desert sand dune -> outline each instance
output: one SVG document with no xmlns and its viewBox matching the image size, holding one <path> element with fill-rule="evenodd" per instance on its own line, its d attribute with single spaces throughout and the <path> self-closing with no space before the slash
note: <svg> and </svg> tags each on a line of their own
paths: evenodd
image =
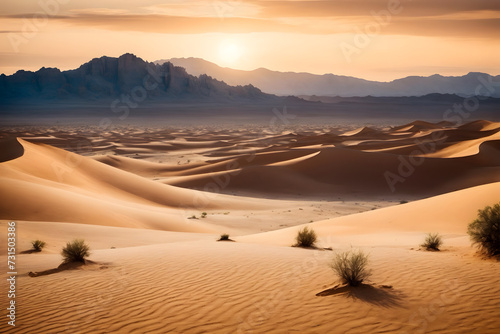
<svg viewBox="0 0 500 334">
<path fill-rule="evenodd" d="M 360 140 L 366 138 L 373 139 L 371 138 L 378 137 L 382 137 L 389 138 L 389 135 L 377 130 L 373 129 L 369 127 L 364 127 L 351 131 L 346 132 L 340 135 L 342 137 L 349 137 L 354 138 Z"/>
<path fill-rule="evenodd" d="M 15 138 L 9 137 L 11 138 L 4 138 L 0 139 L 0 163 L 15 159 L 23 155 L 24 153 L 24 148 Z"/>
<path fill-rule="evenodd" d="M 496 130 L 500 128 L 500 123 L 498 122 L 493 122 L 485 120 L 479 120 L 471 122 L 465 124 L 458 127 L 458 129 L 462 130 L 477 131 L 483 131 Z"/>
<path fill-rule="evenodd" d="M 97 251 L 91 257 L 101 265 L 34 278 L 23 275 L 18 277 L 18 313 L 21 333 L 36 332 L 160 332 L 219 333 L 236 332 L 281 333 L 285 327 L 308 333 L 312 327 L 318 332 L 411 332 L 424 330 L 429 333 L 448 332 L 466 332 L 472 328 L 483 333 L 494 333 L 498 326 L 498 285 L 494 283 L 500 273 L 497 264 L 475 258 L 460 248 L 437 254 L 411 250 L 407 247 L 368 247 L 373 273 L 371 282 L 392 285 L 392 289 L 371 288 L 355 290 L 350 293 L 317 298 L 316 294 L 334 285 L 337 281 L 328 265 L 333 252 L 240 243 L 218 243 L 214 241 L 185 242 Z M 30 257 L 23 255 L 20 271 L 39 270 L 58 265 L 59 255 L 37 254 Z"/>
<path fill-rule="evenodd" d="M 168 165 L 161 163 L 140 159 L 136 159 L 124 156 L 110 155 L 93 156 L 93 158 L 98 161 L 111 166 L 117 168 L 143 176 L 153 177 L 165 174 L 172 175 L 176 175 L 176 172 L 181 172 L 185 170 L 186 166 L 172 165 Z M 193 168 L 204 163 L 198 163 L 189 165 Z"/>
<path fill-rule="evenodd" d="M 24 148 L 24 154 L 20 157 L 0 164 L 1 191 L 3 200 L 0 205 L 3 218 L 26 220 L 37 220 L 71 222 L 128 227 L 151 228 L 166 230 L 181 230 L 206 232 L 215 230 L 208 225 L 194 222 L 187 224 L 184 211 L 191 209 L 252 209 L 267 208 L 266 204 L 255 201 L 224 197 L 206 193 L 202 193 L 161 184 L 78 155 L 48 146 L 30 143 L 20 139 L 19 141 Z"/>
<path fill-rule="evenodd" d="M 229 191 L 268 192 L 274 189 L 274 193 L 291 194 L 313 194 L 318 192 L 334 197 L 364 194 L 378 194 L 382 196 L 406 196 L 424 197 L 470 187 L 481 184 L 500 181 L 500 167 L 494 160 L 487 161 L 470 157 L 451 159 L 419 158 L 418 167 L 412 166 L 408 161 L 408 157 L 382 152 L 371 153 L 341 148 L 322 148 L 319 153 L 306 159 L 282 166 L 259 166 L 243 167 L 239 170 L 198 175 L 190 177 L 182 177 L 167 179 L 167 183 L 178 186 L 200 189 L 214 177 L 227 178 L 232 180 L 224 190 Z M 406 159 L 409 177 L 405 178 L 403 182 L 397 185 L 396 192 L 392 192 L 384 176 L 386 172 L 398 173 L 398 169 L 401 163 L 401 159 Z M 307 180 L 315 186 L 306 188 Z M 256 182 L 260 180 L 265 182 Z"/>
<path fill-rule="evenodd" d="M 419 132 L 424 130 L 437 129 L 442 128 L 443 124 L 441 125 L 423 121 L 415 121 L 408 124 L 399 126 L 392 127 L 392 131 L 397 132 Z"/>
<path fill-rule="evenodd" d="M 332 129 L 304 128 L 275 133 L 260 129 L 221 130 L 205 128 L 189 129 L 119 128 L 100 133 L 91 128 L 12 129 L 1 134 L 0 169 L 0 237 L 6 238 L 7 221 L 17 221 L 17 234 L 16 333 L 282 333 L 295 331 L 302 333 L 497 333 L 500 327 L 498 261 L 479 257 L 470 245 L 466 226 L 477 216 L 477 210 L 500 201 L 500 126 L 485 120 L 456 127 L 419 121 L 393 128 Z M 368 253 L 372 275 L 363 287 L 327 293 L 340 282 L 329 266 L 335 252 L 357 247 Z M 75 237 L 84 238 L 91 247 L 91 264 L 51 273 L 61 262 L 60 249 Z M 311 226 L 319 236 L 317 249 L 290 248 L 300 227 Z M 418 248 L 427 232 L 439 232 L 445 240 L 440 252 L 427 252 Z M 398 174 L 403 167 L 404 179 L 392 193 L 383 174 L 388 171 Z M 34 238 L 48 242 L 46 248 L 40 253 L 18 254 L 29 249 Z M 216 242 L 221 233 L 229 233 L 235 242 Z M 430 151 L 416 151 L 422 141 L 433 147 Z M 7 250 L 5 243 L 0 246 L 0 258 L 5 262 Z M 45 272 L 50 274 L 30 278 L 28 272 Z M 6 321 L 0 322 L 0 332 L 7 331 Z M 206 218 L 200 218 L 202 210 L 208 212 Z M 411 163 L 400 168 L 402 160 Z"/>
<path fill-rule="evenodd" d="M 425 232 L 437 231 L 443 234 L 447 234 L 452 238 L 458 235 L 462 236 L 466 234 L 468 224 L 476 218 L 478 209 L 498 202 L 498 194 L 500 194 L 500 182 L 489 184 L 461 190 L 422 200 L 372 211 L 311 223 L 310 225 L 324 241 L 323 247 L 343 245 L 350 243 L 348 238 L 365 235 L 386 234 L 387 238 L 380 242 L 385 245 L 400 244 L 405 237 L 401 235 L 394 239 L 393 233 L 405 232 L 410 237 L 414 237 L 416 233 L 420 239 Z M 277 245 L 289 245 L 298 231 L 303 225 L 275 231 L 240 237 L 238 241 L 266 243 Z M 373 244 L 374 240 L 364 240 L 369 244 Z"/>
</svg>

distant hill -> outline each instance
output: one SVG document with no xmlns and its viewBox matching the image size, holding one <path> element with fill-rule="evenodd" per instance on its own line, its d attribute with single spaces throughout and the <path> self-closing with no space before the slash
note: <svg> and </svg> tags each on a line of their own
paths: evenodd
<svg viewBox="0 0 500 334">
<path fill-rule="evenodd" d="M 318 102 L 334 104 L 377 104 L 408 105 L 412 105 L 416 106 L 421 105 L 439 105 L 450 106 L 454 104 L 464 104 L 464 98 L 455 94 L 445 94 L 433 93 L 421 96 L 410 96 L 388 97 L 376 97 L 372 96 L 356 97 L 341 97 L 337 96 L 333 97 L 329 96 L 301 95 L 299 97 L 305 100 L 313 102 Z M 500 99 L 482 96 L 481 100 L 483 104 L 488 103 L 496 103 L 500 104 Z"/>
<path fill-rule="evenodd" d="M 35 72 L 21 70 L 10 76 L 0 75 L 0 99 L 5 103 L 14 103 L 24 101 L 70 101 L 77 100 L 81 102 L 106 100 L 129 95 L 135 100 L 186 101 L 212 101 L 216 102 L 237 101 L 264 101 L 282 99 L 272 95 L 263 93 L 257 88 L 251 85 L 239 86 L 234 87 L 206 75 L 195 76 L 188 74 L 184 68 L 165 62 L 160 65 L 147 62 L 131 54 L 124 54 L 118 58 L 108 57 L 95 58 L 74 70 L 62 71 L 56 68 L 42 68 Z"/>
<path fill-rule="evenodd" d="M 154 61 L 157 65 L 168 61 L 177 66 L 183 67 L 192 75 L 206 74 L 231 85 L 239 85 L 252 84 L 267 93 L 281 95 L 308 95 L 348 97 L 361 96 L 422 96 L 435 93 L 442 94 L 455 94 L 461 96 L 478 95 L 476 88 L 481 84 L 480 80 L 499 83 L 493 93 L 483 89 L 479 95 L 491 94 L 492 97 L 500 97 L 500 76 L 492 76 L 488 74 L 472 72 L 464 76 L 452 77 L 446 77 L 437 74 L 427 77 L 412 76 L 388 82 L 370 81 L 353 77 L 330 74 L 318 75 L 307 73 L 283 72 L 273 71 L 262 68 L 250 71 L 235 70 L 221 67 L 215 64 L 199 58 L 174 58 L 170 59 Z"/>
<path fill-rule="evenodd" d="M 150 63 L 129 53 L 116 58 L 110 57 L 95 58 L 74 70 L 62 71 L 56 68 L 42 68 L 35 72 L 21 70 L 12 75 L 0 75 L 0 119 L 4 122 L 9 118 L 38 119 L 43 118 L 60 120 L 64 118 L 95 117 L 99 119 L 106 117 L 117 120 L 169 119 L 185 119 L 196 122 L 211 122 L 215 124 L 235 120 L 244 124 L 250 123 L 257 119 L 263 124 L 290 124 L 290 120 L 325 123 L 334 119 L 338 122 L 350 122 L 354 119 L 393 122 L 396 118 L 411 121 L 417 119 L 430 120 L 457 119 L 461 117 L 452 107 L 463 105 L 467 100 L 455 93 L 433 93 L 417 96 L 375 96 L 373 90 L 384 82 L 371 86 L 372 82 L 360 79 L 330 75 L 320 76 L 303 73 L 281 73 L 263 69 L 247 72 L 221 68 L 208 62 L 190 59 L 187 63 L 197 64 L 198 68 L 190 68 L 189 64 L 178 64 L 189 68 L 187 70 L 170 62 Z M 499 120 L 500 98 L 481 98 L 480 104 L 467 120 L 481 119 Z M 348 89 L 363 96 L 359 88 L 362 84 L 372 96 L 345 97 L 322 94 L 305 94 L 289 95 L 293 90 L 310 92 L 335 88 L 338 96 L 340 91 Z M 256 85 L 278 89 L 285 97 L 262 92 Z M 401 87 L 415 87 L 409 84 L 397 86 L 391 95 L 401 95 Z M 239 85 L 235 81 L 248 82 L 249 75 L 262 81 Z M 471 86 L 477 78 L 470 76 Z M 321 79 L 328 83 L 322 86 Z M 210 72 L 209 76 L 199 72 Z"/>
</svg>

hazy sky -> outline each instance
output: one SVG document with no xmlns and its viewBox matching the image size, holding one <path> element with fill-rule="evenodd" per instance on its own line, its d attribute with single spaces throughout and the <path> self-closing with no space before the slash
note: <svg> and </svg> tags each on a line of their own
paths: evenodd
<svg viewBox="0 0 500 334">
<path fill-rule="evenodd" d="M 284 71 L 340 74 L 385 81 L 410 75 L 462 75 L 474 70 L 500 75 L 500 0 L 369 0 L 287 1 L 217 0 L 211 1 L 189 0 L 85 0 L 10 0 L 0 3 L 0 73 L 11 74 L 19 69 L 36 70 L 43 66 L 70 69 L 101 55 L 116 56 L 129 52 L 150 61 L 175 57 L 200 57 L 223 66 L 249 70 L 261 67 Z"/>
</svg>

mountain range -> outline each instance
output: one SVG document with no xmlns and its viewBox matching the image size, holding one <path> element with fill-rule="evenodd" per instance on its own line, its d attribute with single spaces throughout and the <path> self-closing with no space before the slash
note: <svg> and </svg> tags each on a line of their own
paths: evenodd
<svg viewBox="0 0 500 334">
<path fill-rule="evenodd" d="M 0 100 L 6 103 L 14 103 L 23 101 L 40 100 L 47 102 L 52 101 L 94 101 L 114 99 L 119 97 L 136 101 L 150 100 L 173 101 L 218 101 L 222 102 L 233 101 L 264 101 L 282 99 L 272 95 L 263 93 L 257 88 L 251 85 L 239 86 L 232 86 L 206 75 L 195 76 L 188 74 L 184 68 L 176 66 L 168 62 L 164 62 L 160 65 L 147 62 L 129 53 L 116 58 L 108 57 L 95 58 L 76 69 L 61 72 L 58 68 L 42 68 L 35 72 L 21 70 L 10 76 L 0 75 Z"/>
<path fill-rule="evenodd" d="M 422 96 L 435 93 L 442 94 L 455 94 L 460 96 L 487 95 L 494 97 L 500 97 L 500 75 L 492 76 L 488 74 L 472 72 L 462 76 L 442 76 L 438 74 L 427 77 L 411 76 L 388 82 L 370 81 L 353 77 L 330 74 L 318 75 L 307 73 L 283 72 L 273 71 L 263 68 L 250 71 L 237 70 L 223 67 L 199 58 L 173 58 L 166 60 L 158 60 L 153 63 L 160 64 L 168 62 L 186 69 L 188 73 L 196 76 L 205 74 L 223 81 L 231 85 L 243 85 L 252 84 L 267 93 L 279 95 L 306 95 L 351 97 L 358 96 L 394 97 L 405 96 Z M 493 92 L 485 90 L 476 91 L 477 87 L 491 82 L 496 83 L 496 88 Z"/>
<path fill-rule="evenodd" d="M 419 119 L 436 120 L 458 117 L 453 106 L 464 106 L 467 100 L 463 96 L 475 89 L 481 80 L 493 83 L 482 88 L 481 93 L 488 93 L 496 88 L 500 78 L 481 74 L 470 74 L 463 77 L 448 78 L 437 76 L 422 78 L 407 78 L 387 83 L 379 83 L 353 78 L 336 76 L 332 74 L 321 76 L 304 73 L 284 73 L 261 69 L 253 71 L 241 71 L 223 68 L 203 60 L 190 58 L 179 60 L 148 62 L 129 53 L 116 58 L 106 56 L 94 59 L 72 70 L 62 71 L 56 68 L 42 68 L 35 72 L 21 70 L 12 75 L 0 75 L 0 113 L 3 122 L 8 117 L 56 116 L 58 120 L 62 117 L 101 117 L 105 115 L 121 115 L 133 108 L 132 118 L 159 117 L 171 119 L 186 118 L 197 120 L 201 117 L 223 120 L 233 120 L 238 116 L 244 123 L 259 117 L 266 121 L 280 116 L 274 112 L 289 109 L 291 114 L 298 115 L 304 120 L 323 122 L 322 117 L 340 119 L 378 119 L 393 120 L 398 117 L 410 120 Z M 481 105 L 472 106 L 475 111 L 467 117 L 497 120 L 499 116 L 500 99 L 484 96 L 479 99 Z M 387 88 L 383 85 L 393 85 L 394 92 Z"/>
</svg>

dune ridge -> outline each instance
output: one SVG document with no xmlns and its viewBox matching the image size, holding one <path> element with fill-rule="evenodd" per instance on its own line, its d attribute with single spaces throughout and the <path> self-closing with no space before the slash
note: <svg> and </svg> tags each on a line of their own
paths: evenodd
<svg viewBox="0 0 500 334">
<path fill-rule="evenodd" d="M 199 231 L 214 232 L 214 228 L 206 224 L 186 220 L 188 214 L 182 211 L 193 209 L 199 210 L 210 209 L 266 208 L 267 205 L 250 200 L 243 200 L 183 189 L 161 184 L 133 174 L 106 165 L 85 157 L 42 144 L 35 144 L 19 139 L 25 150 L 22 157 L 2 163 L 0 167 L 1 182 L 0 191 L 4 199 L 0 205 L 0 210 L 4 219 L 57 221 L 128 227 L 150 228 L 177 231 L 182 230 L 194 232 Z"/>
<path fill-rule="evenodd" d="M 8 221 L 16 220 L 17 229 L 16 333 L 281 333 L 294 331 L 304 333 L 498 333 L 500 296 L 498 260 L 481 258 L 471 246 L 466 230 L 480 208 L 500 201 L 500 123 L 477 121 L 457 127 L 451 124 L 416 121 L 402 126 L 381 128 L 363 127 L 307 127 L 271 133 L 268 129 L 162 129 L 127 127 L 100 132 L 88 127 L 33 129 L 13 129 L 1 133 L 0 192 L 0 238 L 5 241 Z M 361 288 L 340 290 L 337 294 L 324 293 L 341 283 L 329 266 L 335 253 L 353 248 L 367 252 L 372 275 Z M 60 252 L 65 243 L 78 236 L 91 246 L 90 264 L 55 272 L 62 259 Z M 402 160 L 418 162 L 393 193 L 387 186 L 384 172 L 398 173 Z M 293 247 L 297 231 L 304 226 L 312 227 L 319 237 L 316 250 Z M 444 242 L 439 253 L 419 249 L 427 232 L 439 232 Z M 35 238 L 48 242 L 43 252 L 27 252 Z M 7 243 L 0 243 L 0 260 L 6 261 Z M 229 233 L 233 242 L 216 242 L 221 233 Z M 1 321 L 0 332 L 8 332 L 7 322 Z M 31 278 L 29 272 L 43 272 L 48 274 Z"/>
</svg>

